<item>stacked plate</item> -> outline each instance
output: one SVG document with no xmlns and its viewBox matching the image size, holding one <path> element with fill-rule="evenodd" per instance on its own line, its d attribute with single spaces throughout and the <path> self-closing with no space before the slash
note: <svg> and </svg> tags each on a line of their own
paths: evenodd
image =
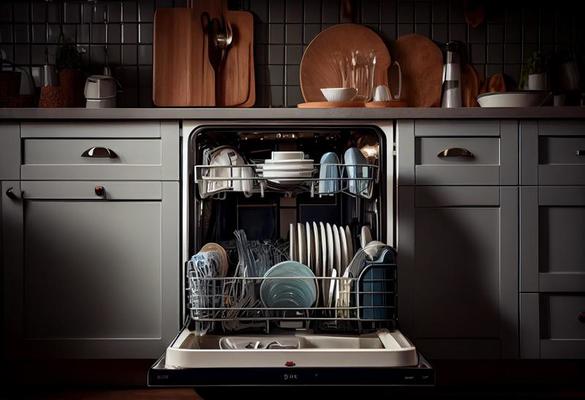
<svg viewBox="0 0 585 400">
<path fill-rule="evenodd" d="M 343 227 L 321 222 L 308 222 L 304 224 L 299 223 L 290 225 L 289 229 L 290 251 L 290 259 L 297 261 L 309 267 L 317 277 L 323 277 L 319 280 L 321 297 L 318 302 L 324 307 L 332 307 L 336 305 L 339 296 L 338 279 L 331 279 L 342 277 L 347 267 L 355 255 L 353 240 L 348 226 Z"/>
<path fill-rule="evenodd" d="M 301 151 L 274 151 L 271 155 L 271 159 L 266 159 L 264 163 L 260 165 L 257 169 L 260 176 L 268 179 L 269 181 L 277 183 L 296 183 L 312 177 L 314 169 L 313 160 L 304 158 L 305 154 Z"/>
</svg>

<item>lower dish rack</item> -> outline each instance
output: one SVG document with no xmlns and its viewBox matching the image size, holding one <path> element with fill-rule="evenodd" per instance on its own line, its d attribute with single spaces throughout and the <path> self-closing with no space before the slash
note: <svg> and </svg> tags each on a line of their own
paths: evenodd
<svg viewBox="0 0 585 400">
<path fill-rule="evenodd" d="M 291 277 L 205 277 L 197 276 L 192 269 L 188 268 L 188 307 L 191 320 L 201 325 L 204 332 L 220 326 L 222 331 L 236 331 L 252 327 L 260 328 L 267 333 L 274 327 L 311 329 L 315 331 L 323 331 L 368 332 L 383 328 L 394 329 L 396 325 L 397 308 L 397 265 L 387 257 L 367 263 L 356 278 L 350 276 L 305 278 Z M 262 303 L 259 292 L 263 282 L 268 281 L 304 280 L 314 279 L 317 288 L 330 287 L 334 297 L 329 299 L 322 293 L 318 293 L 316 302 L 311 307 L 267 307 Z"/>
</svg>

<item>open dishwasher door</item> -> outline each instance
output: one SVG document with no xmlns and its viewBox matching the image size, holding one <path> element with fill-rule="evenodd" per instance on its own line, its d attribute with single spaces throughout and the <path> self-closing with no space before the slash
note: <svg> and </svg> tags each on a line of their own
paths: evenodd
<svg viewBox="0 0 585 400">
<path fill-rule="evenodd" d="M 148 386 L 410 386 L 434 385 L 434 370 L 397 327 L 397 268 L 394 248 L 394 188 L 393 125 L 333 123 L 323 124 L 256 124 L 191 126 L 185 123 L 183 130 L 183 208 L 184 306 L 185 326 L 148 373 Z"/>
</svg>

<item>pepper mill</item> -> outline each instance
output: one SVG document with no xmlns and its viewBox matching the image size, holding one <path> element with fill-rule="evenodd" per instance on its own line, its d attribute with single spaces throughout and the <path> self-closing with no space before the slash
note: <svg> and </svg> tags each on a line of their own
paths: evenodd
<svg viewBox="0 0 585 400">
<path fill-rule="evenodd" d="M 442 95 L 441 106 L 444 108 L 454 108 L 462 106 L 461 73 L 461 42 L 449 42 L 445 44 L 446 50 L 446 57 L 445 64 L 443 68 L 442 87 Z"/>
</svg>

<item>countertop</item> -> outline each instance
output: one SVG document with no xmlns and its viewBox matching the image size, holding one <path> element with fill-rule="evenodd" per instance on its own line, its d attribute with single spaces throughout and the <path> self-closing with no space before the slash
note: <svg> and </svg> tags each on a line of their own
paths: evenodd
<svg viewBox="0 0 585 400">
<path fill-rule="evenodd" d="M 165 119 L 182 120 L 213 120 L 278 119 L 282 120 L 301 119 L 352 119 L 356 120 L 365 119 L 372 120 L 395 119 L 535 119 L 585 119 L 585 107 L 536 107 L 532 108 L 463 108 L 453 109 L 431 108 L 398 108 L 380 109 L 358 108 L 332 109 L 265 108 L 124 108 L 106 109 L 60 108 L 49 109 L 39 108 L 0 108 L 0 120 L 65 120 L 88 119 L 154 119 L 161 120 Z"/>
</svg>

